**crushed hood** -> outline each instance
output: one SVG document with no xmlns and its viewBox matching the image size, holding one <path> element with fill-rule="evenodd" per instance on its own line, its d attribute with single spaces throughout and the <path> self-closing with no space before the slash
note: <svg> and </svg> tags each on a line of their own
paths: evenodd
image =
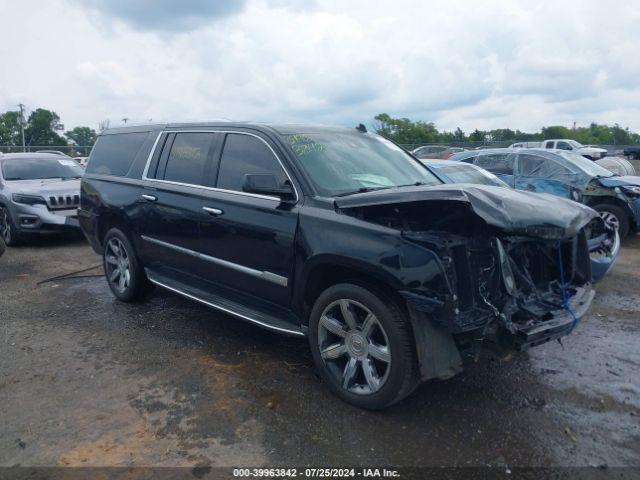
<svg viewBox="0 0 640 480">
<path fill-rule="evenodd" d="M 600 178 L 598 179 L 601 184 L 607 187 L 628 186 L 640 186 L 640 176 L 612 176 L 614 177 Z"/>
<path fill-rule="evenodd" d="M 488 224 L 508 232 L 551 239 L 556 239 L 574 236 L 577 232 L 598 215 L 593 209 L 579 203 L 552 195 L 519 191 L 508 188 L 470 184 L 459 184 L 428 187 L 406 187 L 380 190 L 352 195 L 335 199 L 335 206 L 340 209 L 346 209 L 379 205 L 419 202 L 457 201 L 467 203 L 474 212 Z"/>
</svg>

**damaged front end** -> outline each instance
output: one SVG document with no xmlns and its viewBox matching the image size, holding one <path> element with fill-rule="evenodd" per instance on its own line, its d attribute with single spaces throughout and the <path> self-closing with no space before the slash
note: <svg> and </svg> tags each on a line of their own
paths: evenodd
<svg viewBox="0 0 640 480">
<path fill-rule="evenodd" d="M 476 186 L 446 187 L 411 191 L 404 199 L 381 195 L 350 199 L 337 206 L 350 215 L 400 230 L 404 239 L 434 252 L 439 259 L 446 285 L 414 284 L 401 291 L 412 313 L 423 379 L 450 376 L 460 371 L 460 356 L 472 359 L 487 351 L 502 357 L 568 335 L 589 308 L 593 298 L 590 249 L 602 244 L 599 219 L 594 211 L 577 203 L 498 188 Z M 456 347 L 429 344 L 430 338 L 445 331 Z M 427 331 L 419 326 L 427 318 Z"/>
<path fill-rule="evenodd" d="M 589 252 L 586 234 L 583 229 L 576 236 L 557 240 L 496 233 L 492 236 L 450 237 L 445 248 L 438 248 L 446 275 L 450 280 L 452 295 L 442 303 L 439 313 L 433 309 L 428 312 L 420 304 L 419 295 L 409 291 L 402 292 L 408 302 L 417 310 L 432 314 L 430 318 L 454 334 L 461 350 L 465 353 L 477 356 L 481 350 L 489 350 L 500 355 L 514 350 L 520 351 L 567 335 L 589 307 L 594 294 L 590 284 L 591 273 Z M 407 232 L 406 238 L 433 248 L 437 247 L 418 232 Z"/>
</svg>

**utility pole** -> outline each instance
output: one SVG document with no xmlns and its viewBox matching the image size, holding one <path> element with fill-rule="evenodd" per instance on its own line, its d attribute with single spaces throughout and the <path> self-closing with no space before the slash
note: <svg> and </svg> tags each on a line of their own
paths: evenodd
<svg viewBox="0 0 640 480">
<path fill-rule="evenodd" d="M 18 106 L 20 107 L 20 124 L 21 130 L 22 148 L 22 152 L 26 152 L 25 140 L 24 129 L 24 104 L 20 103 Z"/>
</svg>

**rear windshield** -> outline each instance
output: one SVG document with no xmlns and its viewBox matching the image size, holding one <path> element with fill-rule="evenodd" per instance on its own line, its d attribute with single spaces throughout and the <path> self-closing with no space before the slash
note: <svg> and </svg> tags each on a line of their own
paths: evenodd
<svg viewBox="0 0 640 480">
<path fill-rule="evenodd" d="M 87 173 L 118 176 L 126 176 L 134 160 L 150 133 L 148 132 L 137 132 L 135 133 L 112 134 L 100 136 L 92 150 L 87 167 Z"/>
<path fill-rule="evenodd" d="M 2 166 L 2 175 L 5 181 L 20 180 L 30 180 L 54 178 L 80 178 L 83 173 L 83 169 L 73 160 L 69 158 L 65 158 L 61 156 L 60 158 L 32 158 L 6 159 L 1 162 Z"/>
</svg>

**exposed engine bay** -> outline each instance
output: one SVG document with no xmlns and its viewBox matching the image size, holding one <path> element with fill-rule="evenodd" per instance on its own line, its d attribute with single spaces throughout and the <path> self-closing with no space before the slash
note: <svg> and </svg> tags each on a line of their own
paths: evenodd
<svg viewBox="0 0 640 480">
<path fill-rule="evenodd" d="M 576 222 L 577 214 L 569 217 L 571 221 L 539 224 L 526 222 L 521 219 L 510 218 L 518 227 L 502 228 L 485 221 L 470 202 L 446 199 L 356 206 L 344 210 L 345 214 L 401 231 L 402 237 L 436 252 L 449 285 L 421 285 L 419 289 L 400 292 L 412 308 L 427 314 L 430 319 L 454 335 L 459 349 L 463 354 L 477 356 L 482 349 L 503 355 L 507 352 L 521 350 L 562 337 L 570 332 L 589 307 L 594 294 L 591 284 L 590 254 L 605 255 L 613 246 L 604 223 L 599 217 L 587 212 Z M 512 213 L 505 209 L 500 213 L 504 217 Z"/>
</svg>

